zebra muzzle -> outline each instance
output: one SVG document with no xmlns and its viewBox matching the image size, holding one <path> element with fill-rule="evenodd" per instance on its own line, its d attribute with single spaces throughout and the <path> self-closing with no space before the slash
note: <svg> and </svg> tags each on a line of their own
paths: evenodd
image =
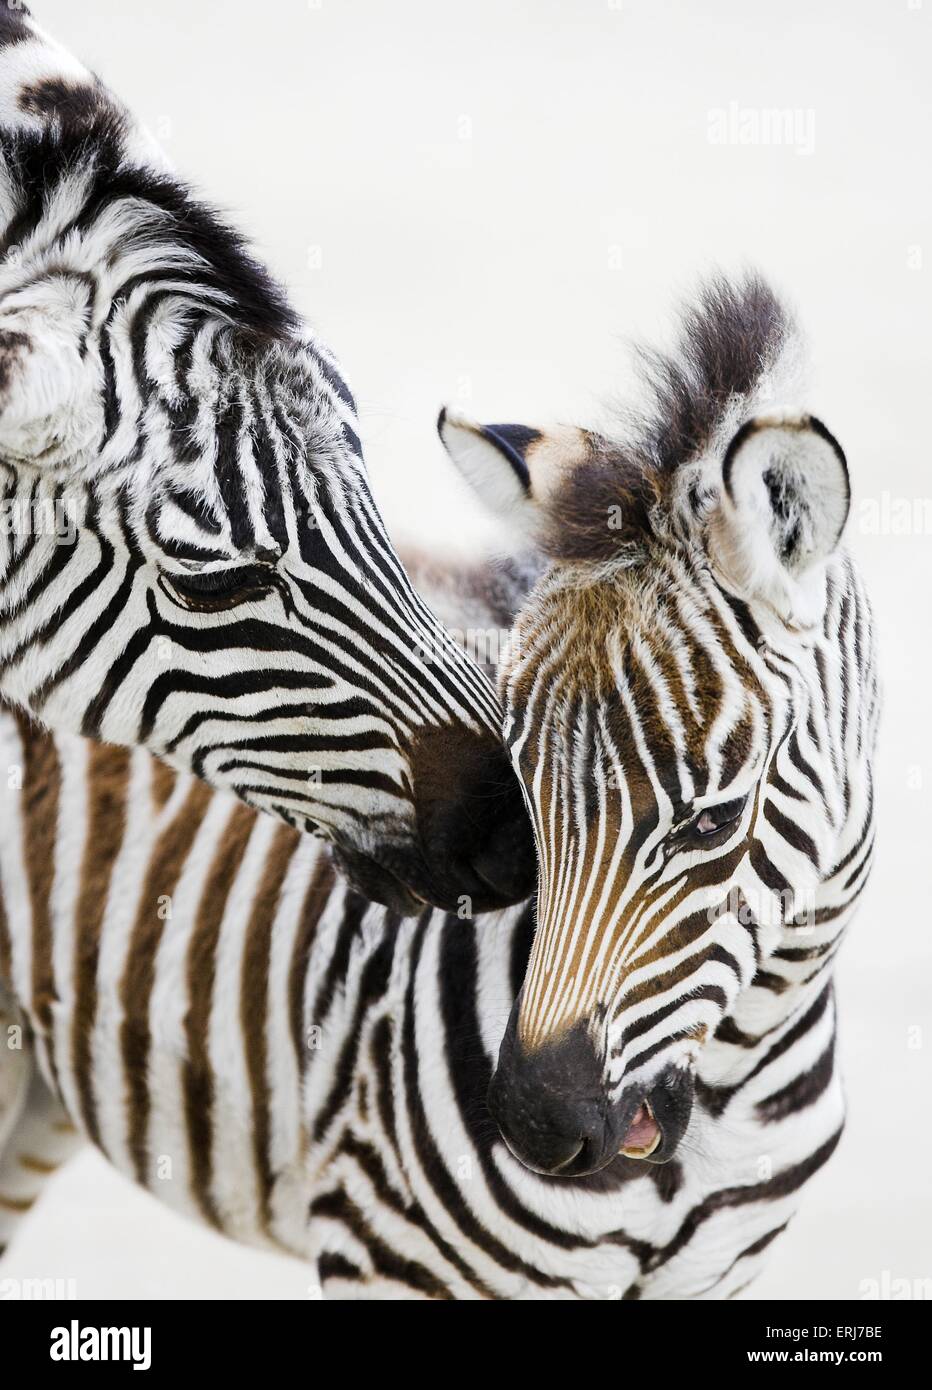
<svg viewBox="0 0 932 1390">
<path fill-rule="evenodd" d="M 694 1079 L 692 1070 L 677 1063 L 668 1064 L 648 1082 L 629 1084 L 619 1092 L 608 1084 L 604 1056 L 595 1048 L 589 1029 L 582 1021 L 552 1042 L 528 1048 L 517 1033 L 520 997 L 512 1010 L 486 1100 L 505 1143 L 515 1157 L 534 1172 L 560 1179 L 589 1177 L 616 1161 L 639 1160 L 662 1165 L 673 1157 L 686 1130 L 692 1110 Z"/>
</svg>

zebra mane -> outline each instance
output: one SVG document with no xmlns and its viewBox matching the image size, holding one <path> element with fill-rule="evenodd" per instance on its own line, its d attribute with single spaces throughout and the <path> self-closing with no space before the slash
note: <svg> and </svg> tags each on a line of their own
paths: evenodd
<svg viewBox="0 0 932 1390">
<path fill-rule="evenodd" d="M 760 275 L 752 273 L 733 281 L 719 274 L 703 283 L 694 302 L 681 308 L 677 344 L 670 354 L 644 345 L 635 348 L 636 363 L 647 394 L 645 407 L 620 412 L 618 439 L 592 434 L 589 454 L 548 497 L 542 544 L 547 556 L 558 561 L 611 562 L 640 555 L 644 542 L 664 526 L 682 490 L 699 486 L 689 467 L 706 454 L 727 424 L 748 414 L 756 397 L 770 396 L 770 380 L 777 363 L 796 336 L 793 319 Z M 689 500 L 694 511 L 700 510 L 700 487 Z"/>
</svg>

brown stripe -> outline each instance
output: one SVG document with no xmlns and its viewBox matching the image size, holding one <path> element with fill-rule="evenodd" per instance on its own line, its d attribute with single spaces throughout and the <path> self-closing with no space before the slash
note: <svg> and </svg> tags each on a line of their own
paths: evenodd
<svg viewBox="0 0 932 1390">
<path fill-rule="evenodd" d="M 23 743 L 24 777 L 23 794 L 23 854 L 29 889 L 32 923 L 32 993 L 31 1012 L 34 1025 L 47 1041 L 49 1063 L 57 1085 L 57 1069 L 52 1042 L 52 1004 L 57 999 L 52 962 L 52 927 L 50 898 L 54 874 L 57 828 L 61 783 L 61 768 L 54 739 L 29 721 L 25 715 L 16 714 Z"/>
<path fill-rule="evenodd" d="M 173 790 L 177 780 L 177 772 L 156 758 L 153 762 L 151 784 L 151 794 L 156 810 L 161 810 L 167 802 Z"/>
<path fill-rule="evenodd" d="M 252 1134 L 258 1186 L 261 1220 L 267 1227 L 271 1216 L 269 1203 L 273 1179 L 270 1151 L 269 1086 L 267 1072 L 267 1048 L 268 984 L 272 930 L 282 885 L 289 864 L 299 842 L 300 834 L 291 827 L 282 825 L 278 828 L 269 851 L 250 917 L 242 959 L 241 988 L 241 1019 L 252 1102 Z"/>
<path fill-rule="evenodd" d="M 32 1207 L 37 1199 L 38 1194 L 27 1198 L 11 1198 L 0 1195 L 0 1209 L 12 1212 L 23 1213 L 29 1211 Z"/>
<path fill-rule="evenodd" d="M 57 1163 L 46 1160 L 39 1156 L 31 1154 L 24 1154 L 19 1157 L 19 1165 L 27 1171 L 48 1175 L 54 1173 L 60 1167 Z"/>
<path fill-rule="evenodd" d="M 164 927 L 159 898 L 169 898 L 174 891 L 186 857 L 209 805 L 212 793 L 205 783 L 194 782 L 178 812 L 159 838 L 148 867 L 135 922 L 126 953 L 126 965 L 121 987 L 121 999 L 124 1015 L 121 1031 L 121 1049 L 125 1076 L 128 1113 L 128 1147 L 137 1180 L 144 1186 L 148 1175 L 147 1129 L 150 1110 L 148 1067 L 150 1046 L 149 1005 L 155 977 L 155 962 Z"/>
<path fill-rule="evenodd" d="M 335 884 L 336 874 L 329 856 L 321 850 L 305 896 L 301 916 L 301 920 L 294 944 L 288 982 L 289 1012 L 293 1042 L 300 1073 L 303 1077 L 308 1061 L 308 1044 L 304 1034 L 304 1001 L 308 963 L 319 921 Z"/>
<path fill-rule="evenodd" d="M 91 1042 L 96 1017 L 98 960 L 101 930 L 114 863 L 124 840 L 126 805 L 130 765 L 130 750 L 102 744 L 92 744 L 89 751 L 87 828 L 76 911 L 75 986 L 71 1036 L 72 1062 L 81 1114 L 89 1136 L 99 1146 L 100 1138 L 93 1083 Z"/>
<path fill-rule="evenodd" d="M 231 886 L 242 859 L 258 813 L 239 802 L 231 813 L 205 881 L 188 949 L 187 972 L 189 1007 L 185 1017 L 187 1052 L 183 1073 L 184 1101 L 189 1153 L 190 1189 L 204 1217 L 219 1229 L 221 1221 L 211 1194 L 214 1090 L 208 1041 L 216 968 L 216 955 L 221 923 Z"/>
<path fill-rule="evenodd" d="M 9 930 L 8 918 L 2 892 L 0 888 L 0 983 L 11 984 L 12 980 L 12 945 Z"/>
</svg>

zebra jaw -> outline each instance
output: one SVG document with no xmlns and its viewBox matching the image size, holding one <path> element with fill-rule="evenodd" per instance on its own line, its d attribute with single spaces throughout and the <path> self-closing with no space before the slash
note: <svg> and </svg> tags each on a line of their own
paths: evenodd
<svg viewBox="0 0 932 1390">
<path fill-rule="evenodd" d="M 656 1151 L 662 1140 L 662 1133 L 655 1119 L 649 1103 L 645 1099 L 637 1110 L 625 1135 L 625 1141 L 619 1150 L 620 1154 L 630 1158 L 640 1159 L 647 1158 Z"/>
</svg>

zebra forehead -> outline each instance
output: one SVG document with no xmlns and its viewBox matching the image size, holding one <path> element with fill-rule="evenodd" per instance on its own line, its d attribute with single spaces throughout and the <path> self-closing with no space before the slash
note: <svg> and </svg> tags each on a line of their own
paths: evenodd
<svg viewBox="0 0 932 1390">
<path fill-rule="evenodd" d="M 728 599 L 685 582 L 673 566 L 650 563 L 619 571 L 610 578 L 589 585 L 543 584 L 525 612 L 504 682 L 505 699 L 520 736 L 521 759 L 527 769 L 549 763 L 557 779 L 545 785 L 555 791 L 561 767 L 584 781 L 594 808 L 599 778 L 611 788 L 623 783 L 634 805 L 646 813 L 656 804 L 656 783 L 662 785 L 673 803 L 727 785 L 750 761 L 768 724 L 768 697 L 754 659 L 754 632 L 731 615 Z"/>
<path fill-rule="evenodd" d="M 629 803 L 635 822 L 656 818 L 658 788 L 663 791 L 675 815 L 685 813 L 691 801 L 731 785 L 742 772 L 751 772 L 760 764 L 760 738 L 766 727 L 750 700 L 743 701 L 732 717 L 701 723 L 681 718 L 654 701 L 638 703 L 624 700 L 619 692 L 607 692 L 594 716 L 582 701 L 564 703 L 560 717 L 551 719 L 532 742 L 545 762 L 545 775 L 539 782 L 543 801 L 571 795 L 590 828 L 605 816 L 620 818 L 623 801 Z"/>
<path fill-rule="evenodd" d="M 735 690 L 757 686 L 757 674 L 749 663 L 760 636 L 752 616 L 719 588 L 705 566 L 697 568 L 692 557 L 654 543 L 639 563 L 596 578 L 581 571 L 569 576 L 564 567 L 556 567 L 536 589 L 517 620 L 504 671 L 504 682 L 525 701 L 532 698 L 542 666 L 548 671 L 548 688 L 573 704 L 584 694 L 600 703 L 620 688 L 669 694 L 699 723 L 729 685 Z"/>
</svg>

